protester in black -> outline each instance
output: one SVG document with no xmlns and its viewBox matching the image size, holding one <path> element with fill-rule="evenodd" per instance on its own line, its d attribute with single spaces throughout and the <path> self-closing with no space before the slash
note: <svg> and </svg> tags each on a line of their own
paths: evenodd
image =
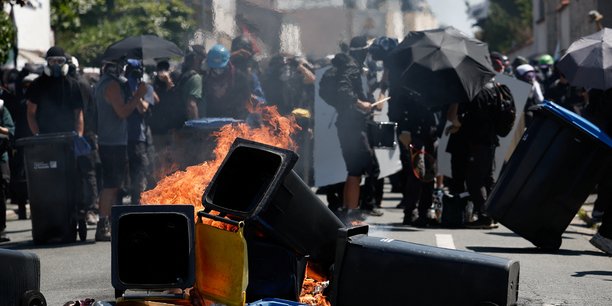
<svg viewBox="0 0 612 306">
<path fill-rule="evenodd" d="M 79 135 L 83 135 L 84 126 L 82 97 L 77 82 L 73 79 L 67 76 L 68 70 L 67 58 L 62 48 L 54 46 L 50 48 L 46 54 L 47 64 L 43 75 L 34 81 L 26 93 L 26 97 L 28 100 L 28 123 L 31 130 L 34 134 L 43 133 L 52 133 L 76 131 Z"/>
<path fill-rule="evenodd" d="M 77 156 L 77 167 L 79 174 L 81 187 L 79 188 L 81 192 L 78 197 L 82 202 L 82 206 L 86 213 L 86 220 L 89 225 L 96 225 L 98 221 L 98 186 L 96 168 L 96 164 L 100 163 L 97 147 L 97 106 L 93 98 L 93 92 L 91 84 L 78 72 L 78 61 L 73 57 L 68 60 L 69 67 L 68 76 L 72 78 L 77 82 L 83 101 L 84 131 L 84 136 L 91 148 L 91 152 L 86 155 Z"/>
<path fill-rule="evenodd" d="M 8 161 L 9 137 L 14 136 L 15 127 L 9 111 L 4 105 L 0 105 L 0 243 L 10 241 L 5 232 L 6 226 L 6 203 L 8 192 L 10 173 Z"/>
<path fill-rule="evenodd" d="M 363 63 L 367 54 L 367 42 L 365 37 L 354 37 L 351 42 L 351 55 L 343 53 L 336 54 L 332 62 L 333 67 L 336 71 L 337 84 L 334 97 L 336 108 L 338 115 L 336 122 L 337 131 L 344 160 L 348 172 L 343 191 L 344 209 L 341 213 L 342 220 L 349 225 L 352 221 L 363 220 L 364 217 L 358 209 L 360 197 L 360 185 L 362 176 L 366 174 L 366 180 L 376 180 L 378 176 L 377 171 L 378 167 L 374 153 L 368 141 L 366 121 L 372 107 L 363 89 L 361 76 L 362 69 L 360 63 Z M 374 190 L 363 190 L 368 193 L 374 194 Z M 366 182 L 365 186 L 376 186 Z"/>
<path fill-rule="evenodd" d="M 608 165 L 604 174 L 598 185 L 598 194 L 594 209 L 603 211 L 602 222 L 597 232 L 590 241 L 593 245 L 609 255 L 612 255 L 612 166 Z M 589 91 L 589 102 L 585 110 L 585 117 L 599 127 L 610 136 L 612 133 L 612 88 L 605 91 L 593 89 Z"/>
<path fill-rule="evenodd" d="M 465 227 L 472 228 L 488 229 L 497 227 L 491 218 L 487 216 L 484 205 L 493 185 L 493 173 L 495 150 L 499 143 L 495 127 L 494 115 L 497 102 L 493 81 L 487 83 L 474 99 L 467 103 L 463 103 L 458 106 L 457 116 L 451 114 L 449 119 L 454 123 L 449 132 L 453 133 L 450 137 L 447 150 L 451 155 L 451 168 L 453 180 L 451 187 L 451 193 L 458 194 L 464 191 L 466 186 L 474 206 L 473 212 L 477 220 L 467 223 Z"/>
</svg>

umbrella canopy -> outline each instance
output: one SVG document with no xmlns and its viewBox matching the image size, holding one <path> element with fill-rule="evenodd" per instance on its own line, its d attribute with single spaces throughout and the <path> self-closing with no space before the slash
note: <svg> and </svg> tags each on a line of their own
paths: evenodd
<svg viewBox="0 0 612 306">
<path fill-rule="evenodd" d="M 594 34 L 580 38 L 571 44 L 566 53 L 561 59 L 557 65 L 558 69 L 563 73 L 571 85 L 575 86 L 579 86 L 591 89 L 592 88 L 605 90 L 612 87 L 612 29 L 608 28 L 604 29 Z"/>
<path fill-rule="evenodd" d="M 400 85 L 404 90 L 420 94 L 422 102 L 433 107 L 453 103 L 469 102 L 474 98 L 488 81 L 492 79 L 495 74 L 492 67 L 487 44 L 466 35 L 452 26 L 440 29 L 410 32 L 398 47 L 394 49 L 390 55 L 393 65 L 393 69 L 402 69 L 400 76 Z"/>
<path fill-rule="evenodd" d="M 173 43 L 154 35 L 141 35 L 139 36 L 132 36 L 114 43 L 108 47 L 102 56 L 102 59 L 107 60 L 111 60 L 118 59 L 122 57 L 146 60 L 150 60 L 158 58 L 166 58 L 179 56 L 183 55 L 182 51 Z"/>
</svg>

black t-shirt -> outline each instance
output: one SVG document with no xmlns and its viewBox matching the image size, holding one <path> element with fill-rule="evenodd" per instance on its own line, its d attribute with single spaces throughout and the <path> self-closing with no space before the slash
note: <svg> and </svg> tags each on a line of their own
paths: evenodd
<svg viewBox="0 0 612 306">
<path fill-rule="evenodd" d="M 74 79 L 67 77 L 51 77 L 44 75 L 35 80 L 30 86 L 26 93 L 26 98 L 31 102 L 37 105 L 36 117 L 40 133 L 48 133 L 69 132 L 75 130 L 75 116 L 74 111 L 83 108 L 83 103 L 81 93 L 78 84 Z"/>
</svg>

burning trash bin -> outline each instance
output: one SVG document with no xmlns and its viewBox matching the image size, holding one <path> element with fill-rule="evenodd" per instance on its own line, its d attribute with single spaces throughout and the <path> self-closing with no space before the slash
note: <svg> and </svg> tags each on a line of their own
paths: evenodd
<svg viewBox="0 0 612 306">
<path fill-rule="evenodd" d="M 226 125 L 242 122 L 243 121 L 231 118 L 202 118 L 186 121 L 181 129 L 177 131 L 173 147 L 167 148 L 170 152 L 172 162 L 176 163 L 180 169 L 199 164 L 205 161 L 214 159 L 213 152 L 216 142 L 216 137 L 211 135 Z"/>
<path fill-rule="evenodd" d="M 232 218 L 244 220 L 247 229 L 253 232 L 258 231 L 270 237 L 300 255 L 310 257 L 309 261 L 319 264 L 325 269 L 333 264 L 337 229 L 344 227 L 342 223 L 292 170 L 298 155 L 289 150 L 282 149 L 247 140 L 238 138 L 233 144 L 223 162 L 203 195 L 202 202 L 205 209 L 218 211 Z"/>
<path fill-rule="evenodd" d="M 78 191 L 77 170 L 75 152 L 75 144 L 76 133 L 52 133 L 18 139 L 15 145 L 24 147 L 26 174 L 31 213 L 32 229 L 32 236 L 35 243 L 60 242 L 75 242 L 77 234 L 77 225 L 79 235 L 82 241 L 86 239 L 87 230 L 83 212 L 77 197 Z"/>
<path fill-rule="evenodd" d="M 536 109 L 534 121 L 525 132 L 500 177 L 486 204 L 490 216 L 516 233 L 543 249 L 557 250 L 561 246 L 562 240 L 561 236 L 593 189 L 612 157 L 612 140 L 597 127 L 585 119 L 550 101 Z"/>
</svg>

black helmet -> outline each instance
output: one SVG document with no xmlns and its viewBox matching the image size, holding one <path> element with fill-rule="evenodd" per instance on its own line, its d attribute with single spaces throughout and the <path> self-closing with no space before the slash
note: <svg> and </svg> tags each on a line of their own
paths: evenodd
<svg viewBox="0 0 612 306">
<path fill-rule="evenodd" d="M 379 61 L 384 60 L 391 51 L 398 45 L 398 40 L 395 38 L 391 38 L 386 36 L 382 36 L 375 39 L 371 46 L 369 47 L 369 51 L 371 55 L 373 60 Z"/>
<path fill-rule="evenodd" d="M 233 52 L 237 51 L 241 49 L 245 50 L 252 54 L 253 54 L 253 46 L 250 40 L 244 36 L 241 35 L 233 39 L 231 45 L 231 52 Z"/>
</svg>

